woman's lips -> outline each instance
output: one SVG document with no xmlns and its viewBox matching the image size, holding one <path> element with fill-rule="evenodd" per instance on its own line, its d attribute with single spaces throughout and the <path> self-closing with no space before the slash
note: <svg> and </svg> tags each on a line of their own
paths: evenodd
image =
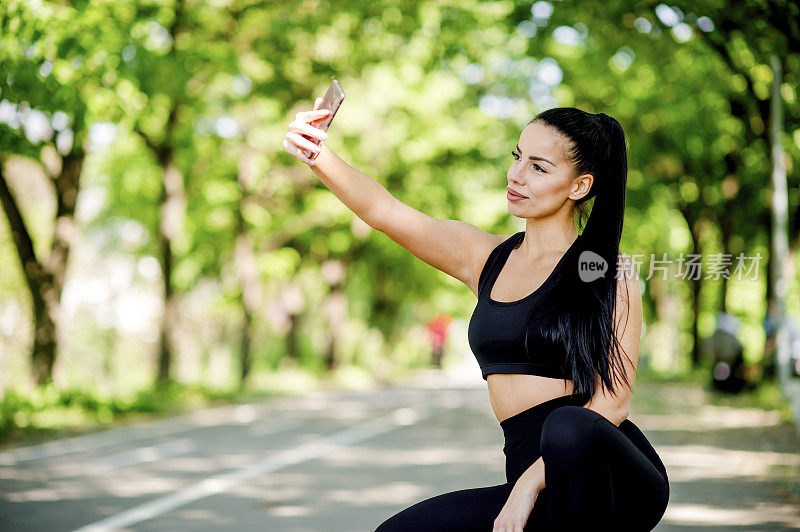
<svg viewBox="0 0 800 532">
<path fill-rule="evenodd" d="M 512 201 L 518 201 L 523 199 L 527 199 L 527 197 L 518 194 L 512 191 L 511 189 L 507 188 L 507 198 Z"/>
</svg>

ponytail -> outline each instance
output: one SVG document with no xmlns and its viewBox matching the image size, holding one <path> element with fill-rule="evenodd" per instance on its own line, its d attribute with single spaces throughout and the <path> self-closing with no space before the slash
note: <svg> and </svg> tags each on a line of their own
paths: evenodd
<svg viewBox="0 0 800 532">
<path fill-rule="evenodd" d="M 623 224 L 627 175 L 627 152 L 624 132 L 619 122 L 604 113 L 592 114 L 573 108 L 555 108 L 540 113 L 530 122 L 539 121 L 556 129 L 568 142 L 568 155 L 576 171 L 575 176 L 590 173 L 594 177 L 590 192 L 575 202 L 579 215 L 579 225 L 583 224 L 589 201 L 594 200 L 588 218 L 575 246 L 575 255 L 567 260 L 554 276 L 554 282 L 544 289 L 543 298 L 532 308 L 528 318 L 528 336 L 532 326 L 538 327 L 538 336 L 563 347 L 568 355 L 564 371 L 573 381 L 573 395 L 588 399 L 594 395 L 597 376 L 611 393 L 615 392 L 612 376 L 621 374 L 624 382 L 629 385 L 623 363 L 614 320 L 617 296 L 618 258 Z M 586 283 L 579 277 L 579 262 L 582 251 L 590 251 L 602 257 L 608 266 L 603 276 Z M 526 351 L 529 359 L 535 359 L 536 353 L 528 352 L 526 336 Z"/>
</svg>

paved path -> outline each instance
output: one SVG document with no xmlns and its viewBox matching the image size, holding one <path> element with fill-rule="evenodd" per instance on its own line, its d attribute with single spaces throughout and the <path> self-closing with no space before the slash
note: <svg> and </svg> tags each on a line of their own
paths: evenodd
<svg viewBox="0 0 800 532">
<path fill-rule="evenodd" d="M 505 482 L 502 432 L 492 413 L 484 381 L 475 372 L 427 372 L 401 386 L 364 391 L 324 391 L 297 397 L 280 397 L 263 403 L 227 406 L 183 416 L 0 453 L 0 530 L 213 530 L 226 529 L 297 532 L 338 531 L 371 531 L 385 518 L 415 502 L 440 493 Z M 706 394 L 695 386 L 638 382 L 630 418 L 644 431 L 665 462 L 671 479 L 670 505 L 657 531 L 700 530 L 800 530 L 800 504 L 780 493 L 780 478 L 797 480 L 800 469 L 800 445 L 790 424 L 776 424 L 778 413 L 710 406 Z"/>
<path fill-rule="evenodd" d="M 660 384 L 640 382 L 635 390 L 631 419 L 641 427 L 659 453 L 667 468 L 671 483 L 670 503 L 662 522 L 656 529 L 660 532 L 684 530 L 721 531 L 769 531 L 800 530 L 800 499 L 797 494 L 800 483 L 800 445 L 794 425 L 790 422 L 780 423 L 778 411 L 720 406 L 713 402 L 713 394 L 694 384 Z"/>
</svg>

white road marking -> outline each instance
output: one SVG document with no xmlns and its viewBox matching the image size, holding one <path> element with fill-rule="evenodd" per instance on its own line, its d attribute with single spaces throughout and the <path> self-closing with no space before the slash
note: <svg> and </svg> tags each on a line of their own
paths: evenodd
<svg viewBox="0 0 800 532">
<path fill-rule="evenodd" d="M 412 425 L 426 418 L 462 405 L 463 401 L 451 400 L 443 403 L 442 408 L 420 410 L 413 408 L 400 408 L 389 414 L 341 431 L 330 436 L 277 453 L 245 467 L 199 481 L 173 493 L 155 499 L 120 513 L 82 527 L 76 532 L 96 532 L 123 529 L 163 514 L 184 505 L 224 491 L 245 481 L 263 474 L 273 472 L 288 466 L 329 454 L 339 448 L 348 446 L 402 426 Z M 419 403 L 429 407 L 431 401 Z"/>
</svg>

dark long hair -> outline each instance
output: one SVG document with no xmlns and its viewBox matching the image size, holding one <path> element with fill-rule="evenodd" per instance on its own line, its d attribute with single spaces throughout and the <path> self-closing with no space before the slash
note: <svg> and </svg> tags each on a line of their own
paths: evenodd
<svg viewBox="0 0 800 532">
<path fill-rule="evenodd" d="M 531 335 L 531 325 L 536 324 L 541 339 L 564 348 L 568 354 L 565 371 L 573 380 L 573 396 L 581 396 L 587 399 L 594 395 L 597 376 L 608 390 L 616 396 L 612 375 L 619 376 L 629 386 L 616 333 L 614 315 L 617 299 L 619 247 L 623 223 L 627 174 L 627 152 L 624 132 L 618 121 L 603 113 L 593 114 L 571 107 L 547 109 L 535 117 L 528 123 L 539 122 L 554 128 L 562 137 L 567 148 L 567 155 L 575 170 L 573 177 L 589 172 L 594 178 L 590 191 L 575 204 L 580 235 L 554 273 L 552 282 L 529 314 L 527 335 Z M 609 267 L 602 276 L 590 282 L 582 281 L 579 275 L 580 254 L 587 250 L 600 255 Z M 535 359 L 536 352 L 528 352 L 526 335 L 526 353 L 531 360 Z M 594 199 L 587 221 L 588 202 Z"/>
</svg>

